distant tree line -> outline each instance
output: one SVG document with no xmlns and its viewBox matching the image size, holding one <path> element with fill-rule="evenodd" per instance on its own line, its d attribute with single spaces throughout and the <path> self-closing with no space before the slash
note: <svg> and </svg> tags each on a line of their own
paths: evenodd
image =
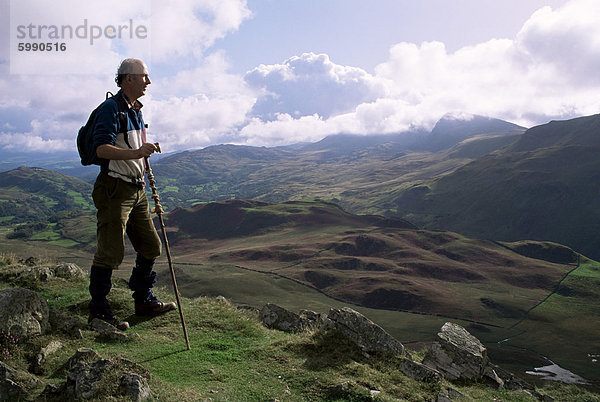
<svg viewBox="0 0 600 402">
<path fill-rule="evenodd" d="M 13 229 L 13 232 L 7 234 L 6 237 L 9 239 L 25 239 L 29 238 L 35 234 L 42 231 L 46 230 L 48 228 L 48 224 L 44 222 L 34 222 L 36 223 L 23 224 L 18 226 Z"/>
</svg>

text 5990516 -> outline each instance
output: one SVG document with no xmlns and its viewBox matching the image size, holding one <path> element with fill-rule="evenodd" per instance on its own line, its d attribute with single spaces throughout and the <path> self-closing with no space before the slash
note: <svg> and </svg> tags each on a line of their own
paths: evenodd
<svg viewBox="0 0 600 402">
<path fill-rule="evenodd" d="M 50 51 L 63 52 L 67 50 L 66 43 L 52 42 L 44 42 L 40 43 L 34 42 L 19 42 L 17 48 L 18 51 L 35 52 L 52 52 Z"/>
</svg>

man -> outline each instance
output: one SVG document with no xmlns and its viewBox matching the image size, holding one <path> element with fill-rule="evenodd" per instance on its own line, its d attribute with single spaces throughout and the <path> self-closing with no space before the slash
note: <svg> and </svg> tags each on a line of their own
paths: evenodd
<svg viewBox="0 0 600 402">
<path fill-rule="evenodd" d="M 106 298 L 111 288 L 112 271 L 118 268 L 124 257 L 124 234 L 127 234 L 137 254 L 136 263 L 129 280 L 129 288 L 134 291 L 135 311 L 137 315 L 157 315 L 176 308 L 175 303 L 162 303 L 152 294 L 152 288 L 157 278 L 153 270 L 154 262 L 161 252 L 161 243 L 148 210 L 148 202 L 144 187 L 145 158 L 158 150 L 157 145 L 146 142 L 146 132 L 141 111 L 142 105 L 138 99 L 144 95 L 147 87 L 151 83 L 147 68 L 143 61 L 135 59 L 126 59 L 120 64 L 115 81 L 121 89 L 115 96 L 106 100 L 99 108 L 94 126 L 94 146 L 98 157 L 102 159 L 100 173 L 95 183 L 92 196 L 97 210 L 97 247 L 90 273 L 90 321 L 99 318 L 122 330 L 129 328 L 129 324 L 114 317 Z"/>
</svg>

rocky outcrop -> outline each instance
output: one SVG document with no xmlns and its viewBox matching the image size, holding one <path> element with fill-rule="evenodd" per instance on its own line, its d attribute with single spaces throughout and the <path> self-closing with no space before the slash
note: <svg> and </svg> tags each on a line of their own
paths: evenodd
<svg viewBox="0 0 600 402">
<path fill-rule="evenodd" d="M 54 272 L 57 277 L 69 280 L 81 278 L 85 278 L 85 273 L 78 265 L 71 263 L 60 263 L 55 266 Z"/>
<path fill-rule="evenodd" d="M 68 400 L 84 400 L 111 396 L 112 397 L 120 396 L 133 401 L 144 401 L 152 398 L 152 393 L 143 374 L 144 370 L 134 363 L 124 359 L 103 359 L 93 349 L 83 348 L 77 351 L 74 356 L 70 358 L 67 364 L 68 368 L 67 380 L 62 389 L 57 392 Z"/>
<path fill-rule="evenodd" d="M 335 329 L 346 339 L 355 345 L 364 353 L 382 352 L 397 355 L 404 355 L 404 346 L 397 340 L 379 326 L 358 312 L 350 308 L 346 307 L 339 309 L 332 308 L 328 315 L 308 310 L 301 310 L 300 315 L 273 304 L 267 304 L 260 311 L 259 318 L 266 327 L 289 332 L 299 332 L 309 329 L 317 329 L 324 330 Z"/>
<path fill-rule="evenodd" d="M 37 265 L 30 263 L 37 261 L 28 259 L 25 265 L 21 266 L 22 269 L 19 269 L 18 279 L 25 283 L 37 281 L 45 282 L 54 277 L 62 278 L 68 280 L 72 280 L 86 277 L 84 272 L 78 265 L 71 263 L 62 263 L 58 264 L 53 267 L 49 267 L 44 265 Z"/>
<path fill-rule="evenodd" d="M 405 375 L 418 381 L 428 382 L 439 381 L 442 377 L 440 373 L 436 370 L 414 361 L 408 358 L 405 358 L 400 362 L 399 367 L 400 371 Z"/>
<path fill-rule="evenodd" d="M 45 384 L 34 376 L 33 376 L 26 372 L 19 370 L 13 368 L 0 361 L 0 401 L 13 401 L 30 400 L 32 395 L 39 394 L 44 388 Z"/>
<path fill-rule="evenodd" d="M 400 355 L 404 354 L 404 346 L 397 340 L 379 326 L 358 312 L 348 307 L 338 309 L 332 308 L 327 317 L 332 323 L 333 327 L 337 330 L 348 340 L 353 343 L 361 350 L 365 353 L 379 352 Z"/>
<path fill-rule="evenodd" d="M 438 335 L 438 341 L 432 345 L 424 359 L 423 364 L 438 371 L 448 380 L 474 380 L 481 379 L 489 362 L 486 349 L 481 342 L 462 327 L 456 324 L 449 322 L 443 325 Z"/>
<path fill-rule="evenodd" d="M 124 342 L 128 341 L 132 337 L 136 336 L 135 332 L 129 335 L 124 332 L 119 330 L 114 326 L 98 318 L 94 318 L 89 324 L 89 328 L 95 331 L 98 335 L 98 339 L 102 340 L 120 342 Z"/>
<path fill-rule="evenodd" d="M 298 314 L 285 309 L 277 305 L 269 303 L 262 308 L 259 313 L 259 319 L 266 327 L 280 330 L 286 332 L 299 332 L 311 329 L 315 329 L 323 327 L 326 323 L 327 317 L 323 314 L 308 310 L 303 310 Z"/>
<path fill-rule="evenodd" d="M 31 290 L 20 288 L 0 290 L 0 331 L 11 334 L 19 339 L 26 338 L 35 335 L 40 335 L 45 333 L 49 327 L 49 310 L 47 302 L 41 295 Z"/>
</svg>

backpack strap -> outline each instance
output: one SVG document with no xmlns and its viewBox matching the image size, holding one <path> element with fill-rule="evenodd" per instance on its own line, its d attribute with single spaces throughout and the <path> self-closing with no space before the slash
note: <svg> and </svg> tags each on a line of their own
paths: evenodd
<svg viewBox="0 0 600 402">
<path fill-rule="evenodd" d="M 118 133 L 127 133 L 127 112 L 129 108 L 127 103 L 122 94 L 123 93 L 117 93 L 117 95 L 113 95 L 111 92 L 107 92 L 106 96 L 114 98 L 117 104 L 118 108 Z"/>
</svg>

